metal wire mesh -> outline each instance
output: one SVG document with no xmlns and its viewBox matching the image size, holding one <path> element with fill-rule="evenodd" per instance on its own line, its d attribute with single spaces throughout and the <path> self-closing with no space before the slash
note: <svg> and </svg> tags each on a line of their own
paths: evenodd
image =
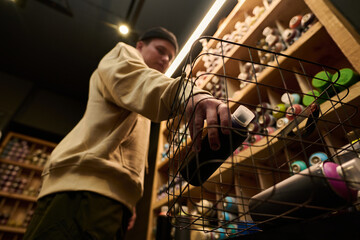
<svg viewBox="0 0 360 240">
<path fill-rule="evenodd" d="M 181 229 L 197 230 L 220 239 L 256 233 L 278 225 L 321 218 L 343 211 L 355 211 L 358 207 L 356 191 L 353 186 L 359 184 L 344 174 L 330 174 L 325 171 L 337 167 L 359 156 L 359 138 L 360 128 L 356 98 L 350 91 L 348 86 L 342 85 L 338 81 L 340 73 L 337 69 L 278 53 L 210 37 L 203 37 L 194 44 L 183 70 L 183 81 L 178 90 L 178 97 L 172 108 L 172 115 L 167 122 L 169 148 L 166 154 L 169 160 L 168 177 L 168 215 L 173 218 L 173 224 Z M 240 104 L 253 111 L 256 117 L 247 127 L 248 133 L 246 140 L 240 145 L 233 145 L 236 134 L 235 127 L 230 135 L 223 135 L 229 140 L 222 142 L 222 147 L 230 155 L 225 159 L 213 159 L 210 154 L 206 162 L 199 158 L 199 154 L 192 151 L 192 141 L 189 135 L 189 127 L 186 120 L 192 116 L 187 116 L 184 110 L 187 104 L 193 104 L 193 95 L 186 97 L 185 88 L 198 86 L 211 92 L 214 97 L 226 103 L 232 113 Z M 220 167 L 205 181 L 194 186 L 190 183 L 212 164 Z M 212 41 L 219 51 L 203 50 L 200 54 L 195 56 L 197 50 L 203 41 Z M 190 159 L 196 162 L 199 169 L 188 169 Z M 336 184 L 343 185 L 342 191 L 337 189 Z M 205 126 L 203 135 L 194 137 L 203 137 L 207 134 Z M 193 172 L 184 178 L 184 172 Z M 316 90 L 314 84 L 319 86 Z"/>
</svg>

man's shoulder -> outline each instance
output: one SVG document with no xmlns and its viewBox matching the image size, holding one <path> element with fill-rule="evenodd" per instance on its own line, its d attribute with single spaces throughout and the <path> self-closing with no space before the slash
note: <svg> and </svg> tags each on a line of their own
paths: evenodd
<svg viewBox="0 0 360 240">
<path fill-rule="evenodd" d="M 123 51 L 127 52 L 127 54 L 135 56 L 133 55 L 135 55 L 141 59 L 142 59 L 142 57 L 138 50 L 134 47 L 128 44 L 123 42 L 119 42 L 116 46 L 115 49 L 116 47 L 119 51 Z"/>
<path fill-rule="evenodd" d="M 137 51 L 135 47 L 123 42 L 118 42 L 115 48 L 123 49 L 127 49 L 125 50 L 133 52 Z"/>
</svg>

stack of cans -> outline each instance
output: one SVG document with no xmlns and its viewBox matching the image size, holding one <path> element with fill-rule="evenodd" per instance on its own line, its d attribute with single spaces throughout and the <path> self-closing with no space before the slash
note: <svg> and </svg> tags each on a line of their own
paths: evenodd
<svg viewBox="0 0 360 240">
<path fill-rule="evenodd" d="M 11 160 L 20 162 L 24 162 L 30 150 L 28 141 L 17 139 L 19 138 L 11 138 L 4 148 L 0 156 L 1 158 Z"/>
<path fill-rule="evenodd" d="M 16 165 L 2 163 L 0 167 L 0 174 L 1 172 L 0 187 L 1 191 L 11 193 L 22 194 L 27 184 L 28 180 L 25 178 L 20 176 L 20 174 L 21 168 L 18 166 L 14 166 Z"/>
</svg>

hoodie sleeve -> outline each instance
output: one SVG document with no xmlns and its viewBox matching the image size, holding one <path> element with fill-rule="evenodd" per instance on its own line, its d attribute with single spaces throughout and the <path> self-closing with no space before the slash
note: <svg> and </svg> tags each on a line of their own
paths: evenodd
<svg viewBox="0 0 360 240">
<path fill-rule="evenodd" d="M 97 70 L 102 83 L 100 89 L 104 97 L 118 106 L 133 112 L 137 112 L 153 121 L 159 122 L 168 118 L 170 113 L 173 100 L 182 101 L 175 98 L 181 95 L 176 92 L 181 81 L 180 77 L 175 79 L 167 77 L 159 71 L 149 68 L 144 62 L 140 53 L 135 48 L 120 42 L 116 47 L 105 56 L 100 62 Z M 192 87 L 188 83 L 185 91 L 185 95 L 182 99 L 186 99 L 191 95 L 202 93 L 211 94 L 206 91 L 200 89 L 196 87 Z"/>
</svg>

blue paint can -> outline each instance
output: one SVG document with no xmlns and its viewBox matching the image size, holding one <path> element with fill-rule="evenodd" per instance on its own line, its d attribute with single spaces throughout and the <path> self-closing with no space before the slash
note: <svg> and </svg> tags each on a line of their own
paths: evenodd
<svg viewBox="0 0 360 240">
<path fill-rule="evenodd" d="M 322 152 L 315 152 L 317 153 L 313 153 L 309 158 L 309 165 L 311 166 L 319 163 L 324 161 L 328 159 L 328 157 L 326 153 Z"/>
</svg>

